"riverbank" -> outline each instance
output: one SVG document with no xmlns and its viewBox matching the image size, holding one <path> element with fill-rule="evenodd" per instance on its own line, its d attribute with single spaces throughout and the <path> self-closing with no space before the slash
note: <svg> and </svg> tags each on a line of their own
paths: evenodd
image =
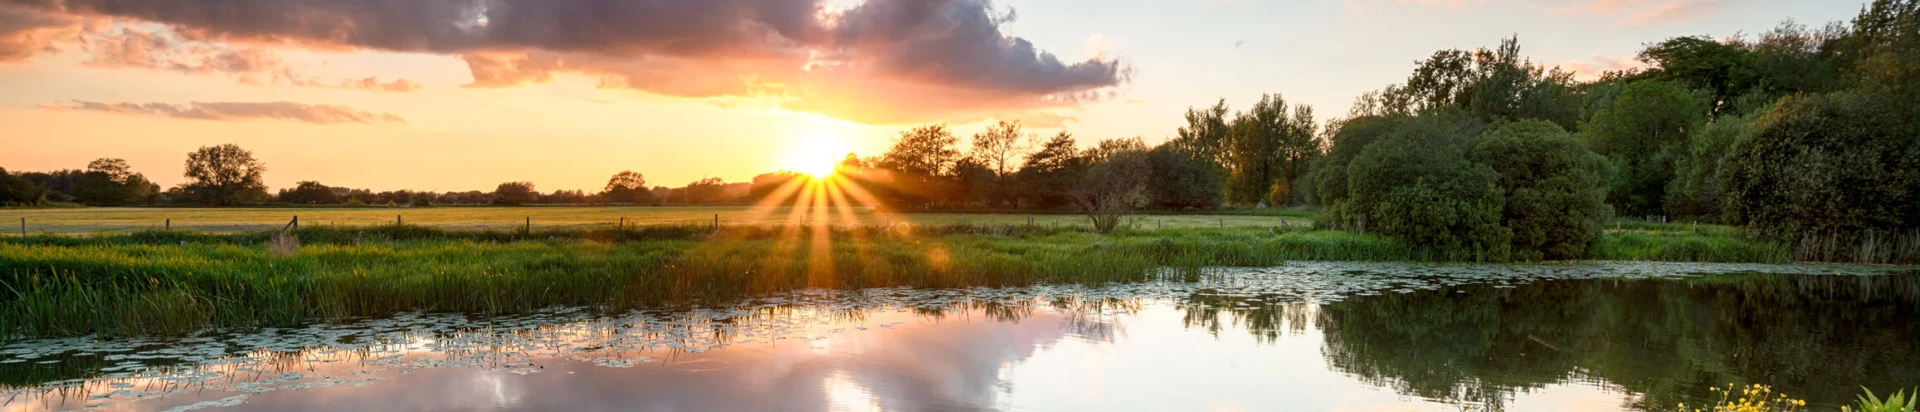
<svg viewBox="0 0 1920 412">
<path fill-rule="evenodd" d="M 101 335 L 175 335 L 209 327 L 242 328 L 277 327 L 411 311 L 442 311 L 493 314 L 523 313 L 556 305 L 596 307 L 617 310 L 721 301 L 806 288 L 844 289 L 903 286 L 920 288 L 1133 282 L 1157 279 L 1196 280 L 1207 266 L 1272 266 L 1294 260 L 1349 261 L 1431 261 L 1436 255 L 1387 237 L 1298 227 L 1132 230 L 1102 235 L 1071 228 L 1015 225 L 977 225 L 850 227 L 677 225 L 587 229 L 511 230 L 451 230 L 409 225 L 302 228 L 290 239 L 275 240 L 272 232 L 218 233 L 154 231 L 92 236 L 41 235 L 0 239 L 0 284 L 7 295 L 0 303 L 0 334 L 10 337 Z M 1668 233 L 1665 228 L 1614 230 L 1595 247 L 1595 259 L 1781 263 L 1789 257 L 1784 248 L 1714 233 Z"/>
</svg>

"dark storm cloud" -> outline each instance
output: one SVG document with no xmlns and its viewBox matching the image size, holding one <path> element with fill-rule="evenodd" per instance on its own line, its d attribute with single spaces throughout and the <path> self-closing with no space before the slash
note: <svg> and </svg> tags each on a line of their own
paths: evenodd
<svg viewBox="0 0 1920 412">
<path fill-rule="evenodd" d="M 318 105 L 288 102 L 195 102 L 187 104 L 107 102 L 97 102 L 76 100 L 69 103 L 51 104 L 44 107 L 56 110 L 80 110 L 204 120 L 234 120 L 267 119 L 293 120 L 319 124 L 352 123 L 405 123 L 404 119 L 394 114 L 368 112 L 345 106 L 331 105 Z"/>
<path fill-rule="evenodd" d="M 1026 39 L 1003 35 L 999 24 L 1012 16 L 997 17 L 987 2 L 960 0 L 875 0 L 845 13 L 834 33 L 834 45 L 859 51 L 889 71 L 934 82 L 963 86 L 1034 92 L 1053 92 L 1110 86 L 1122 81 L 1116 61 L 1090 60 L 1068 64 L 1049 53 L 1038 50 Z"/>
<path fill-rule="evenodd" d="M 129 18 L 173 25 L 182 34 L 200 41 L 454 54 L 468 61 L 476 86 L 497 87 L 546 81 L 560 71 L 603 77 L 602 86 L 694 97 L 780 95 L 803 106 L 831 113 L 835 108 L 884 107 L 900 116 L 867 116 L 882 120 L 1071 106 L 1080 102 L 1071 97 L 1126 82 L 1125 70 L 1113 59 L 1066 61 L 1000 29 L 1011 14 L 1000 14 L 987 0 L 870 0 L 844 10 L 828 10 L 814 0 L 0 0 L 4 3 L 84 16 Z M 929 92 L 949 95 L 927 104 L 919 104 Z"/>
</svg>

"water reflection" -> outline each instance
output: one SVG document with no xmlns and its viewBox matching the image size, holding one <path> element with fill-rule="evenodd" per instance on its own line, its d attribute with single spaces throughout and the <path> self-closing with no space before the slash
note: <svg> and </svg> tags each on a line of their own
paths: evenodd
<svg viewBox="0 0 1920 412">
<path fill-rule="evenodd" d="M 1890 388 L 1920 384 L 1920 277 L 1911 273 L 1873 276 L 1784 274 L 1833 272 L 1829 268 L 1777 267 L 1733 275 L 1689 275 L 1723 267 L 1673 266 L 1650 272 L 1617 265 L 1528 267 L 1307 266 L 1218 272 L 1199 283 L 934 290 L 879 289 L 853 293 L 806 292 L 715 308 L 599 316 L 575 308 L 494 320 L 447 315 L 412 315 L 347 324 L 172 340 L 48 340 L 0 346 L 0 387 L 9 391 L 3 410 L 224 408 L 228 410 L 1046 410 L 1079 409 L 1167 410 L 1425 410 L 1652 409 L 1706 398 L 1705 388 L 1730 382 L 1766 382 L 1787 393 L 1830 406 L 1850 399 L 1859 386 Z"/>
<path fill-rule="evenodd" d="M 1920 284 L 1913 275 L 1865 277 L 1845 276 L 1730 275 L 1671 280 L 1594 280 L 1545 282 L 1509 289 L 1475 285 L 1355 299 L 1321 306 L 1318 326 L 1326 333 L 1326 356 L 1330 366 L 1410 395 L 1475 403 L 1497 410 L 1512 394 L 1572 379 L 1610 382 L 1638 395 L 1628 406 L 1638 409 L 1657 408 L 1685 401 L 1696 404 L 1708 396 L 1707 388 L 1732 382 L 1767 382 L 1786 393 L 1831 404 L 1848 401 L 1863 385 L 1874 388 L 1909 387 L 1920 382 L 1920 318 L 1916 313 Z"/>
</svg>

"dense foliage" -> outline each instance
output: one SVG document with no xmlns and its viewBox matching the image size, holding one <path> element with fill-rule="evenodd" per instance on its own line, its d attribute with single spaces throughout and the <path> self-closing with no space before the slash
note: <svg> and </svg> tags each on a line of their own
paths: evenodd
<svg viewBox="0 0 1920 412">
<path fill-rule="evenodd" d="M 1492 166 L 1500 174 L 1497 185 L 1504 198 L 1501 225 L 1511 231 L 1512 249 L 1516 257 L 1522 259 L 1577 259 L 1587 256 L 1590 245 L 1601 236 L 1600 222 L 1611 215 L 1611 209 L 1604 201 L 1607 191 L 1603 184 L 1611 172 L 1603 158 L 1589 150 L 1578 140 L 1555 124 L 1537 120 L 1504 124 L 1487 133 L 1477 144 L 1471 156 L 1476 163 Z"/>
<path fill-rule="evenodd" d="M 1348 164 L 1348 198 L 1343 205 L 1351 225 L 1361 231 L 1373 231 L 1428 246 L 1453 259 L 1474 260 L 1503 260 L 1509 258 L 1512 231 L 1500 225 L 1504 200 L 1497 185 L 1500 175 L 1491 167 L 1476 162 L 1469 156 L 1481 125 L 1475 120 L 1453 115 L 1410 118 L 1366 148 Z"/>
<path fill-rule="evenodd" d="M 0 168 L 0 206 L 33 206 L 43 204 L 47 201 L 47 190 L 37 185 L 18 174 L 10 174 L 4 168 Z"/>
<path fill-rule="evenodd" d="M 1749 226 L 1768 237 L 1829 236 L 1853 237 L 1880 230 L 1883 236 L 1920 229 L 1920 129 L 1915 128 L 1914 113 L 1884 109 L 1902 102 L 1886 93 L 1840 92 L 1830 94 L 1793 96 L 1781 101 L 1775 109 L 1758 119 L 1730 150 L 1718 179 L 1725 184 L 1727 215 L 1732 221 Z"/>
<path fill-rule="evenodd" d="M 1691 91 L 1677 83 L 1655 80 L 1642 80 L 1627 85 L 1610 105 L 1603 106 L 1588 122 L 1584 134 L 1595 151 L 1608 157 L 1618 172 L 1610 185 L 1609 202 L 1627 216 L 1663 215 L 1667 186 L 1675 177 L 1675 164 L 1684 154 L 1689 141 L 1688 134 L 1706 113 L 1704 107 Z"/>
<path fill-rule="evenodd" d="M 189 196 L 205 204 L 220 205 L 259 203 L 268 198 L 263 178 L 266 166 L 254 158 L 251 152 L 231 143 L 214 146 L 203 147 L 188 155 L 185 169 L 188 182 L 180 188 Z"/>
<path fill-rule="evenodd" d="M 1149 204 L 1155 207 L 1168 210 L 1209 209 L 1223 202 L 1224 194 L 1218 189 L 1225 186 L 1226 173 L 1219 166 L 1191 150 L 1179 145 L 1160 145 L 1147 152 L 1147 161 L 1151 170 L 1148 177 L 1147 194 Z"/>
</svg>

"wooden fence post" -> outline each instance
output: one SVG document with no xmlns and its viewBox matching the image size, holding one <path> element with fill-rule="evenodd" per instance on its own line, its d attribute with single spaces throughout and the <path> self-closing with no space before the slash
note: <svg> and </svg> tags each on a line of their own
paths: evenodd
<svg viewBox="0 0 1920 412">
<path fill-rule="evenodd" d="M 165 230 L 170 232 L 171 228 L 171 219 L 167 218 L 165 222 Z"/>
<path fill-rule="evenodd" d="M 297 214 L 292 218 L 291 225 L 292 229 L 297 231 L 299 227 L 299 223 Z"/>
<path fill-rule="evenodd" d="M 525 223 L 523 227 L 524 231 L 530 234 L 531 226 L 531 220 L 530 216 L 525 218 Z"/>
<path fill-rule="evenodd" d="M 715 213 L 713 220 L 713 224 L 712 226 L 713 230 L 717 231 L 718 230 L 719 222 L 719 215 Z"/>
<path fill-rule="evenodd" d="M 619 217 L 619 222 L 617 226 L 620 230 L 624 230 L 624 217 Z"/>
<path fill-rule="evenodd" d="M 396 214 L 396 226 L 403 226 L 404 224 L 403 218 L 400 214 Z"/>
<path fill-rule="evenodd" d="M 27 236 L 26 221 L 26 217 L 20 217 L 20 232 L 22 237 Z"/>
</svg>

